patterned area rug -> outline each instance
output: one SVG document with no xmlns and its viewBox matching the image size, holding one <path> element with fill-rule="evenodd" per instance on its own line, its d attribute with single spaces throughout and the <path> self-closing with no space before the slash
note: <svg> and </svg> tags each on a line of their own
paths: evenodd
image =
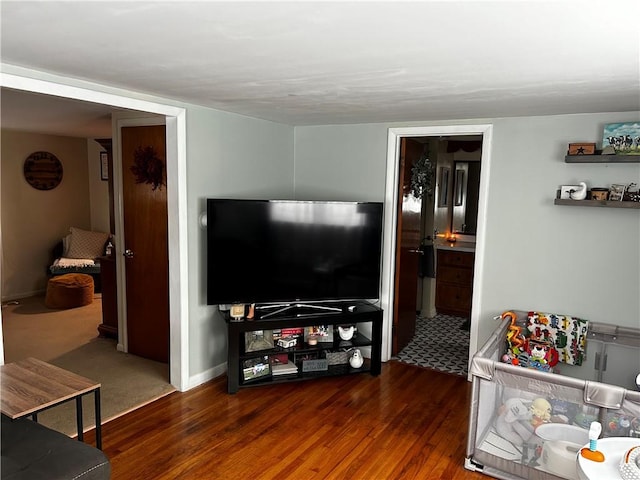
<svg viewBox="0 0 640 480">
<path fill-rule="evenodd" d="M 468 358 L 469 336 L 467 319 L 449 315 L 438 314 L 434 317 L 430 318 L 417 317 L 415 336 L 407 346 L 396 356 L 391 359 L 405 363 L 415 365 L 466 377 L 468 369 Z"/>
</svg>

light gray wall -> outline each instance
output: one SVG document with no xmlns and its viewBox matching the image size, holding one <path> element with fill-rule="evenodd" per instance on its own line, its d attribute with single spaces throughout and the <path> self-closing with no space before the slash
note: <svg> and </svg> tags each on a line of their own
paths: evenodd
<svg viewBox="0 0 640 480">
<path fill-rule="evenodd" d="M 295 127 L 295 193 L 297 199 L 350 201 L 383 201 L 385 192 L 385 184 L 387 144 L 387 126 L 378 124 L 363 125 L 306 127 Z"/>
<path fill-rule="evenodd" d="M 199 216 L 206 211 L 206 198 L 279 198 L 288 199 L 293 197 L 293 127 L 204 108 L 189 106 L 187 113 L 187 166 L 189 281 L 189 365 L 190 375 L 199 375 L 226 362 L 227 348 L 226 324 L 215 307 L 206 305 L 206 229 L 200 225 Z"/>
<path fill-rule="evenodd" d="M 328 198 L 383 199 L 387 132 L 389 127 L 470 124 L 493 124 L 493 138 L 486 218 L 486 246 L 480 305 L 478 343 L 483 344 L 496 323 L 492 318 L 507 309 L 535 310 L 571 314 L 595 321 L 637 327 L 640 316 L 640 210 L 553 206 L 557 186 L 584 181 L 590 186 L 607 186 L 612 183 L 640 183 L 640 164 L 565 164 L 564 159 L 568 143 L 579 141 L 602 141 L 603 124 L 624 121 L 638 121 L 638 112 L 488 119 L 397 124 L 349 125 L 295 127 L 295 180 L 297 197 L 324 196 Z"/>
<path fill-rule="evenodd" d="M 489 206 L 487 214 L 484 304 L 484 315 L 488 317 L 506 308 L 530 309 L 569 314 L 600 322 L 637 327 L 640 319 L 640 210 L 566 207 L 553 205 L 555 190 L 560 185 L 584 181 L 590 186 L 608 186 L 612 183 L 640 183 L 640 164 L 568 164 L 563 161 L 569 141 L 601 141 L 604 124 L 622 121 L 638 121 L 638 113 L 621 113 L 502 119 L 494 121 L 494 146 L 489 189 Z"/>
</svg>

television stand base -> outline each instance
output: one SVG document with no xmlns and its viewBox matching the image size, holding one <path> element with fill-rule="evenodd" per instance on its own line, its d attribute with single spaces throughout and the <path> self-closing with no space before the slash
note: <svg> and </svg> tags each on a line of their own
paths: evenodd
<svg viewBox="0 0 640 480">
<path fill-rule="evenodd" d="M 281 313 L 290 311 L 296 309 L 308 309 L 316 311 L 321 311 L 319 313 L 329 314 L 342 313 L 342 309 L 338 307 L 332 307 L 323 305 L 302 303 L 290 303 L 286 304 L 268 305 L 257 306 L 256 309 L 261 310 L 269 308 L 276 308 L 276 310 L 266 313 L 260 316 L 261 319 L 269 318 Z M 317 312 L 311 313 L 298 313 L 294 315 L 297 317 L 315 315 L 319 314 Z"/>
<path fill-rule="evenodd" d="M 379 307 L 364 301 L 341 301 L 315 302 L 322 308 L 313 310 L 304 302 L 293 301 L 284 305 L 271 305 L 256 312 L 256 318 L 233 321 L 229 314 L 225 314 L 228 332 L 227 367 L 227 391 L 234 394 L 241 388 L 311 380 L 328 377 L 367 373 L 377 377 L 381 371 L 382 326 L 383 312 Z M 364 364 L 357 368 L 351 366 L 344 348 L 359 348 L 365 359 Z M 333 337 L 328 341 L 309 342 L 309 335 L 321 326 L 331 330 Z M 355 326 L 355 332 L 346 347 L 339 335 L 339 326 Z M 304 363 L 309 360 L 324 360 L 327 364 L 327 369 L 307 371 Z M 251 340 L 257 337 L 269 341 L 271 347 L 252 351 Z M 284 342 L 288 347 L 278 344 L 274 336 L 280 339 L 290 335 L 296 335 L 296 344 L 291 346 L 289 342 Z M 274 373 L 272 367 L 277 363 L 291 368 L 290 363 L 298 367 L 281 375 L 279 367 Z M 286 307 L 290 309 L 265 319 L 258 318 L 261 313 L 269 314 Z M 340 382 L 341 388 L 348 388 L 346 383 Z M 291 328 L 290 332 L 282 331 Z"/>
</svg>

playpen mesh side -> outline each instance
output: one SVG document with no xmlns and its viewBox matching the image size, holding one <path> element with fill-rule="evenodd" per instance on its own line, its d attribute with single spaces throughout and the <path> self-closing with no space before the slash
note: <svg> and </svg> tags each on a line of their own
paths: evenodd
<svg viewBox="0 0 640 480">
<path fill-rule="evenodd" d="M 585 403 L 583 399 L 584 392 L 579 388 L 556 384 L 551 382 L 502 371 L 496 371 L 492 380 L 474 379 L 479 385 L 477 391 L 477 429 L 474 441 L 472 456 L 474 462 L 512 476 L 504 476 L 510 479 L 551 480 L 567 479 L 567 476 L 554 465 L 546 463 L 543 459 L 545 441 L 533 434 L 530 440 L 517 447 L 499 434 L 496 426 L 501 407 L 508 399 L 520 399 L 527 403 L 537 398 L 545 398 L 554 405 L 563 406 L 569 405 L 582 415 L 586 424 L 597 418 L 598 409 Z M 577 480 L 577 473 L 573 478 Z"/>
<path fill-rule="evenodd" d="M 638 444 L 640 444 L 640 392 L 633 392 L 627 391 L 621 404 L 620 408 L 602 409 L 600 420 L 603 426 L 603 432 L 602 437 L 625 437 L 632 436 L 638 439 Z"/>
</svg>

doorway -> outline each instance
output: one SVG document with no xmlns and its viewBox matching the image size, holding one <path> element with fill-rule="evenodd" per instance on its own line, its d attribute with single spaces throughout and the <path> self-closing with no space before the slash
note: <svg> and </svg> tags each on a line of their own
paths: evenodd
<svg viewBox="0 0 640 480">
<path fill-rule="evenodd" d="M 387 361 L 392 355 L 393 333 L 393 312 L 396 300 L 395 289 L 395 275 L 388 272 L 396 272 L 396 251 L 397 247 L 396 228 L 398 224 L 400 175 L 401 171 L 399 160 L 400 156 L 401 142 L 402 138 L 478 135 L 482 136 L 482 169 L 480 173 L 477 229 L 476 233 L 472 307 L 469 325 L 469 343 L 468 354 L 470 358 L 477 349 L 477 316 L 480 309 L 482 286 L 482 264 L 484 241 L 486 201 L 486 188 L 490 166 L 491 125 L 454 125 L 448 126 L 393 128 L 389 130 L 388 139 L 387 170 L 387 185 L 385 199 L 385 210 L 388 214 L 385 218 L 384 231 L 385 248 L 383 254 L 383 268 L 386 273 L 382 287 L 381 302 L 384 312 L 383 356 Z M 440 191 L 436 190 L 436 197 Z"/>
<path fill-rule="evenodd" d="M 467 375 L 470 318 L 480 175 L 482 136 L 443 136 L 401 137 L 400 142 L 400 173 L 398 222 L 396 241 L 397 245 L 393 343 L 393 358 L 402 362 L 463 376 Z M 416 219 L 414 229 L 406 228 L 411 219 Z"/>
<path fill-rule="evenodd" d="M 184 108 L 102 92 L 100 84 L 93 89 L 69 85 L 68 79 L 59 77 L 43 80 L 27 77 L 9 70 L 3 73 L 2 86 L 17 90 L 55 96 L 105 105 L 110 107 L 145 112 L 165 116 L 167 129 L 167 177 L 173 180 L 167 188 L 168 215 L 168 233 L 172 247 L 169 253 L 169 269 L 171 281 L 169 288 L 170 304 L 169 322 L 170 326 L 170 383 L 183 392 L 189 385 L 188 358 L 188 324 L 187 259 L 185 254 L 187 233 L 186 216 L 186 112 Z M 0 358 L 4 353 L 0 351 Z"/>
<path fill-rule="evenodd" d="M 39 295 L 35 298 L 22 298 L 18 304 L 3 308 L 2 319 L 2 332 L 5 361 L 9 362 L 33 356 L 102 383 L 103 418 L 105 422 L 111 418 L 174 390 L 168 383 L 169 379 L 166 358 L 163 365 L 143 360 L 139 355 L 125 355 L 117 351 L 115 340 L 97 335 L 104 319 L 101 307 L 104 307 L 106 286 L 103 275 L 97 274 L 97 281 L 102 280 L 102 293 L 97 293 L 91 305 L 65 310 L 45 309 L 44 296 Z M 65 175 L 70 178 L 73 171 L 83 172 L 89 162 L 88 182 L 101 179 L 97 161 L 102 156 L 97 144 L 83 136 L 79 135 L 73 142 L 88 145 L 87 149 L 78 148 L 77 163 L 66 162 Z M 50 410 L 41 420 L 51 425 L 69 424 L 66 410 L 62 407 Z M 49 200 L 55 210 L 69 210 L 68 203 Z M 73 184 L 86 185 L 87 179 L 83 176 L 75 176 L 83 181 Z M 77 193 L 74 197 L 78 203 L 85 205 L 90 202 L 80 201 L 81 197 Z M 115 229 L 104 226 L 98 230 L 113 233 Z M 31 137 L 21 143 L 29 148 Z M 164 117 L 162 117 L 162 138 L 164 142 Z M 103 192 L 107 189 L 102 187 L 100 200 L 105 201 Z M 39 252 L 46 241 L 35 246 Z M 108 218 L 98 217 L 104 223 L 109 223 Z M 111 133 L 101 132 L 104 137 L 111 137 Z M 112 172 L 108 171 L 108 179 L 113 179 Z M 104 274 L 104 263 L 100 268 Z M 51 142 L 55 147 L 59 142 Z M 166 226 L 166 213 L 163 221 Z M 166 269 L 167 261 L 165 257 L 164 264 Z M 117 339 L 117 327 L 114 332 Z M 106 183 L 99 185 L 106 188 Z"/>
</svg>

